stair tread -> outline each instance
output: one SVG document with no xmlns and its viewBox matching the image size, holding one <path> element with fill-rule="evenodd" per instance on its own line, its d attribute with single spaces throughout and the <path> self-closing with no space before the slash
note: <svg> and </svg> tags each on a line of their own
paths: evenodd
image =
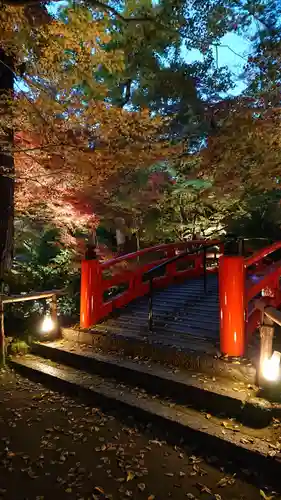
<svg viewBox="0 0 281 500">
<path fill-rule="evenodd" d="M 148 374 L 166 380 L 173 381 L 174 383 L 181 384 L 187 387 L 191 386 L 202 389 L 203 391 L 215 393 L 221 395 L 226 395 L 230 396 L 236 400 L 244 401 L 249 400 L 250 394 L 254 395 L 254 391 L 249 389 L 247 385 L 239 383 L 236 384 L 229 380 L 217 378 L 214 381 L 212 377 L 195 372 L 170 368 L 152 361 L 146 362 L 140 360 L 136 361 L 127 359 L 118 355 L 100 353 L 88 348 L 80 348 L 75 345 L 75 355 L 81 356 L 111 365 L 115 365 L 124 368 L 141 373 Z M 61 341 L 50 342 L 41 344 L 51 352 L 53 349 L 64 352 L 70 352 L 71 345 Z M 237 384 L 238 392 L 233 389 Z M 37 359 L 42 360 L 42 358 Z"/>
<path fill-rule="evenodd" d="M 222 424 L 223 420 L 216 417 L 206 420 L 205 415 L 199 411 L 184 405 L 175 404 L 171 404 L 171 400 L 165 400 L 149 394 L 145 391 L 141 391 L 112 379 L 106 379 L 102 376 L 90 374 L 86 372 L 59 363 L 53 364 L 49 364 L 40 357 L 32 355 L 28 355 L 27 357 L 15 358 L 11 361 L 15 369 L 23 368 L 30 373 L 44 374 L 45 378 L 51 379 L 56 381 L 60 380 L 76 388 L 85 390 L 95 396 L 104 398 L 108 401 L 112 401 L 113 406 L 117 403 L 128 406 L 133 410 L 138 410 L 152 418 L 156 416 L 165 422 L 176 422 L 177 424 L 200 433 L 202 435 L 211 435 L 223 441 L 227 441 L 240 447 L 245 449 L 245 444 L 241 442 L 242 428 L 239 433 L 234 433 L 232 429 L 225 428 L 222 435 Z M 256 449 L 258 453 L 267 457 L 270 450 L 270 444 L 253 434 L 251 441 L 251 449 Z"/>
<path fill-rule="evenodd" d="M 155 288 L 153 295 L 153 314 L 155 323 L 161 323 L 165 325 L 175 321 L 185 324 L 180 326 L 180 330 L 193 328 L 198 321 L 199 315 L 199 323 L 203 323 L 210 322 L 215 323 L 210 330 L 217 330 L 218 319 L 219 315 L 218 294 L 218 285 L 216 276 L 210 275 L 207 280 L 208 294 L 204 294 L 203 282 L 202 278 L 193 279 L 181 284 L 173 284 L 163 290 Z M 118 317 L 108 319 L 103 322 L 110 327 L 131 328 L 131 323 L 136 321 L 137 327 L 134 331 L 142 329 L 147 326 L 148 316 L 148 304 L 149 298 L 145 296 L 129 304 L 125 307 L 120 309 Z M 201 316 L 203 310 L 208 317 Z"/>
</svg>

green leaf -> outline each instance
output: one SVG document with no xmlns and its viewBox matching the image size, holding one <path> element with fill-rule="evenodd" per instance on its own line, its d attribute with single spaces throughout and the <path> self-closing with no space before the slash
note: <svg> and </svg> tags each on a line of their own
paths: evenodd
<svg viewBox="0 0 281 500">
<path fill-rule="evenodd" d="M 274 496 L 267 496 L 264 491 L 260 489 L 260 494 L 261 498 L 263 498 L 265 500 L 273 500 Z"/>
</svg>

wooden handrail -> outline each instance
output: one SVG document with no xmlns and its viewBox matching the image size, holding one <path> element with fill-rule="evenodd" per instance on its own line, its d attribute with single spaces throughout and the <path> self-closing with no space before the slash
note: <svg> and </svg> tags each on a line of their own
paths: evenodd
<svg viewBox="0 0 281 500">
<path fill-rule="evenodd" d="M 145 248 L 136 252 L 124 255 L 107 261 L 101 262 L 101 266 L 103 270 L 107 269 L 114 265 L 124 261 L 132 260 L 138 257 L 140 257 L 146 254 L 155 252 L 160 251 L 166 251 L 174 249 L 179 249 L 183 247 L 187 248 L 196 245 L 201 245 L 207 243 L 214 245 L 218 244 L 220 242 L 217 240 L 189 240 L 191 241 L 167 244 L 163 244 L 152 247 Z"/>
<path fill-rule="evenodd" d="M 268 306 L 264 300 L 260 299 L 259 299 L 255 301 L 254 307 L 255 309 L 260 311 L 266 315 L 267 317 L 280 326 L 281 326 L 281 312 L 277 309 L 271 306 Z"/>
<path fill-rule="evenodd" d="M 145 273 L 144 272 L 144 277 L 150 279 L 154 277 L 154 275 L 157 275 L 157 272 L 163 268 L 170 264 L 178 261 L 185 257 L 195 255 L 203 251 L 213 247 L 221 243 L 219 240 L 213 240 L 213 242 L 207 245 L 203 244 L 207 241 L 203 240 L 202 246 L 197 249 L 191 249 L 181 253 L 159 264 L 151 269 Z"/>
<path fill-rule="evenodd" d="M 245 293 L 247 303 L 259 293 L 268 286 L 270 287 L 271 283 L 279 276 L 281 275 L 281 262 L 279 261 L 274 264 L 269 266 L 268 267 L 267 271 L 264 275 L 260 276 L 260 279 L 256 282 L 245 283 L 249 286 L 246 286 L 246 295 Z"/>
<path fill-rule="evenodd" d="M 157 265 L 148 271 L 143 275 L 144 279 L 149 279 L 149 299 L 148 322 L 148 328 L 151 334 L 153 330 L 153 304 L 152 300 L 153 288 L 153 279 L 157 276 L 158 272 L 170 264 L 177 262 L 182 259 L 188 257 L 188 256 L 193 257 L 203 252 L 204 256 L 203 261 L 204 290 L 206 294 L 207 288 L 207 284 L 206 277 L 207 279 L 206 270 L 206 249 L 212 248 L 216 245 L 221 243 L 217 240 L 213 240 L 209 245 L 205 245 L 206 241 L 204 240 L 199 248 L 195 249 L 192 248 L 188 249 L 187 247 L 186 251 L 179 254 Z"/>
<path fill-rule="evenodd" d="M 4 325 L 4 304 L 14 303 L 46 298 L 51 298 L 51 316 L 54 322 L 55 326 L 57 322 L 57 295 L 63 295 L 67 293 L 67 289 L 62 289 L 60 290 L 54 290 L 39 292 L 32 292 L 27 294 L 17 295 L 0 295 L 0 349 L 1 361 L 5 366 L 6 354 L 5 336 Z M 59 332 L 59 327 L 55 327 L 57 332 Z"/>
<path fill-rule="evenodd" d="M 0 295 L 0 299 L 3 304 L 13 303 L 39 299 L 47 298 L 51 297 L 55 295 L 63 295 L 67 294 L 67 291 L 63 289 L 59 290 L 55 290 L 40 292 L 32 292 L 28 294 L 12 295 Z"/>
<path fill-rule="evenodd" d="M 281 249 L 281 242 L 279 241 L 278 241 L 267 247 L 257 252 L 253 255 L 245 259 L 245 267 L 247 268 L 253 265 L 261 260 L 271 254 L 275 251 L 279 249 Z"/>
<path fill-rule="evenodd" d="M 264 309 L 264 314 L 275 323 L 279 325 L 280 327 L 281 323 L 281 312 L 275 308 L 269 306 Z"/>
</svg>

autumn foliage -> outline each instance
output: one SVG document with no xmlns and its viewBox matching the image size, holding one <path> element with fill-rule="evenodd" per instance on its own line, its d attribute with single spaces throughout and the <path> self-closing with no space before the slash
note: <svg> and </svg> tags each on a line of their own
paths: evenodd
<svg viewBox="0 0 281 500">
<path fill-rule="evenodd" d="M 272 32 L 271 7 L 253 9 L 248 2 L 238 7 L 237 2 L 223 6 L 215 0 L 210 8 L 200 1 L 191 10 L 161 2 L 154 6 L 141 2 L 120 4 L 120 13 L 106 3 L 72 4 L 59 8 L 59 15 L 50 14 L 43 2 L 20 6 L 2 5 L 0 13 L 0 47 L 14 61 L 12 69 L 17 78 L 5 104 L 11 110 L 13 118 L 8 125 L 13 129 L 15 139 L 13 153 L 15 158 L 16 212 L 44 219 L 72 230 L 79 226 L 92 227 L 98 223 L 99 206 L 106 205 L 118 188 L 125 199 L 131 197 L 129 209 L 135 216 L 136 208 L 134 187 L 123 189 L 132 172 L 147 168 L 164 160 L 171 165 L 183 147 L 171 145 L 169 138 L 185 142 L 184 161 L 191 167 L 185 169 L 182 190 L 189 194 L 191 180 L 208 181 L 217 194 L 234 193 L 235 200 L 246 190 L 274 186 L 280 163 L 280 114 L 274 107 L 280 100 L 280 75 L 276 69 L 279 44 L 278 31 Z M 259 20 L 260 26 L 253 40 L 253 52 L 257 52 L 245 65 L 245 76 L 248 80 L 248 97 L 218 100 L 231 88 L 231 75 L 218 63 L 221 37 L 230 31 L 241 32 L 248 29 L 253 17 Z M 200 49 L 203 63 L 183 61 L 178 49 L 184 42 L 187 49 Z M 139 212 L 144 211 L 151 199 L 146 191 L 140 202 Z M 147 15 L 143 22 L 133 20 L 139 13 Z M 270 72 L 273 61 L 275 70 Z"/>
<path fill-rule="evenodd" d="M 87 8 L 80 6 L 68 10 L 64 20 L 52 19 L 44 10 L 40 17 L 35 9 L 4 6 L 0 13 L 0 26 L 6 26 L 0 43 L 8 53 L 16 54 L 16 73 L 20 71 L 21 64 L 27 59 L 21 82 L 15 82 L 15 98 L 10 104 L 13 108 L 15 140 L 14 148 L 16 179 L 16 213 L 27 214 L 55 222 L 59 226 L 74 229 L 79 226 L 95 226 L 98 222 L 93 199 L 105 197 L 111 178 L 122 177 L 122 172 L 149 166 L 161 160 L 173 157 L 179 149 L 171 146 L 162 132 L 168 121 L 158 116 L 152 117 L 148 109 L 130 110 L 115 106 L 109 101 L 107 85 L 100 75 L 101 69 L 109 74 L 121 70 L 123 66 L 123 55 L 121 50 L 105 50 L 110 38 L 108 31 L 109 18 L 106 13 L 97 11 L 93 14 Z"/>
<path fill-rule="evenodd" d="M 208 138 L 208 145 L 201 155 L 200 169 L 202 173 L 212 179 L 215 186 L 226 192 L 240 191 L 242 193 L 249 189 L 270 190 L 276 187 L 276 180 L 280 177 L 281 145 L 281 112 L 280 108 L 265 107 L 260 100 L 248 99 L 241 101 L 237 100 L 236 104 L 225 110 L 220 110 L 217 114 L 217 121 L 218 127 L 216 133 Z"/>
</svg>

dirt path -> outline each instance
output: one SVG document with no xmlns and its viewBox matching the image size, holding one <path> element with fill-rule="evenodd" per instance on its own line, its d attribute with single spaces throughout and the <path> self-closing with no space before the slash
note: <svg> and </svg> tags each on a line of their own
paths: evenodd
<svg viewBox="0 0 281 500">
<path fill-rule="evenodd" d="M 197 455 L 195 450 L 185 445 L 180 448 L 159 441 L 152 426 L 146 429 L 137 427 L 133 419 L 129 420 L 130 425 L 119 420 L 117 416 L 104 414 L 99 408 L 92 408 L 61 394 L 53 392 L 10 372 L 0 373 L 0 498 L 18 500 L 110 499 L 163 500 L 169 499 L 232 500 L 253 500 L 272 496 L 272 488 L 267 488 L 262 479 L 261 471 L 252 472 L 245 470 L 233 476 L 233 464 L 228 464 L 226 459 L 223 470 L 215 455 L 205 461 Z M 261 496 L 260 487 L 266 496 Z M 275 493 L 274 498 L 281 498 Z"/>
</svg>

